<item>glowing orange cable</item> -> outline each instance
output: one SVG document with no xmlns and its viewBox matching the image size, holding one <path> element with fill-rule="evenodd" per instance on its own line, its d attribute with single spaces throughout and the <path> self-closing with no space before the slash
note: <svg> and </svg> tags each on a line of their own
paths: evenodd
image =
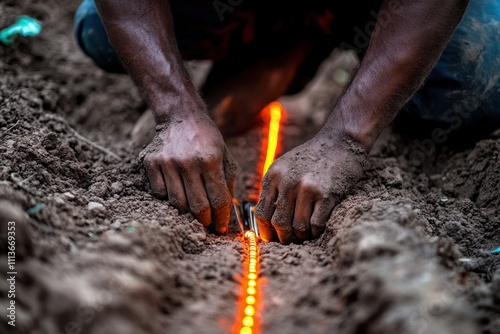
<svg viewBox="0 0 500 334">
<path fill-rule="evenodd" d="M 257 286 L 259 271 L 259 248 L 257 244 L 257 237 L 253 231 L 247 231 L 244 236 L 248 241 L 249 248 L 248 253 L 248 265 L 245 271 L 245 291 L 242 308 L 243 312 L 241 321 L 238 325 L 238 334 L 254 334 L 258 333 L 258 322 L 256 318 L 257 296 Z"/>
<path fill-rule="evenodd" d="M 240 314 L 235 329 L 234 334 L 257 334 L 259 331 L 259 320 L 256 314 L 259 302 L 259 294 L 258 283 L 263 279 L 259 277 L 259 267 L 260 261 L 257 237 L 253 231 L 246 231 L 244 235 L 248 242 L 248 261 L 244 271 L 244 278 L 243 285 L 244 291 L 243 298 L 240 305 Z M 270 166 L 274 161 L 277 153 L 279 144 L 280 126 L 285 114 L 284 107 L 278 102 L 272 102 L 262 112 L 269 111 L 269 121 L 267 139 L 262 150 L 265 155 L 265 159 L 262 168 L 261 179 L 266 174 Z"/>
<path fill-rule="evenodd" d="M 262 177 L 266 174 L 271 164 L 274 162 L 278 146 L 279 138 L 280 125 L 283 112 L 283 106 L 278 102 L 273 102 L 269 105 L 270 115 L 268 135 L 267 148 L 265 161 L 263 167 L 262 173 Z"/>
</svg>

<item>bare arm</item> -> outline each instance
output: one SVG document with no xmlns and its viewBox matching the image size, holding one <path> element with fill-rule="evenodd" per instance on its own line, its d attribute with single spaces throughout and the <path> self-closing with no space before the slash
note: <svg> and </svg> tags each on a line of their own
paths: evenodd
<svg viewBox="0 0 500 334">
<path fill-rule="evenodd" d="M 219 234 L 227 231 L 231 205 L 231 194 L 234 182 L 235 164 L 224 143 L 222 136 L 208 114 L 206 106 L 191 82 L 184 68 L 181 56 L 176 43 L 170 6 L 167 0 L 159 0 L 137 1 L 133 0 L 95 0 L 110 39 L 125 67 L 136 83 L 145 93 L 155 115 L 157 123 L 157 133 L 153 141 L 143 152 L 145 169 L 154 195 L 160 198 L 168 198 L 169 202 L 182 212 L 190 210 L 205 227 L 212 226 Z"/>
<path fill-rule="evenodd" d="M 428 0 L 424 1 L 406 0 L 385 0 L 381 10 L 388 14 L 387 18 L 378 22 L 365 57 L 354 79 L 334 109 L 321 133 L 335 132 L 340 131 L 361 144 L 365 149 L 369 150 L 382 130 L 390 123 L 403 106 L 415 92 L 428 74 L 438 59 L 452 33 L 460 21 L 468 4 L 468 0 Z"/>
<path fill-rule="evenodd" d="M 256 213 L 264 241 L 279 238 L 283 244 L 299 239 L 303 240 L 318 236 L 323 232 L 331 212 L 362 174 L 367 154 L 382 130 L 391 122 L 397 113 L 415 92 L 438 59 L 452 33 L 458 24 L 466 8 L 468 0 L 385 0 L 380 11 L 390 12 L 390 20 L 378 21 L 365 57 L 354 79 L 329 116 L 324 126 L 314 138 L 284 155 L 273 164 L 263 181 L 263 190 L 256 209 Z"/>
<path fill-rule="evenodd" d="M 182 58 L 178 49 L 174 33 L 173 21 L 169 1 L 161 0 L 135 1 L 131 0 L 96 0 L 96 4 L 105 26 L 111 42 L 128 72 L 139 87 L 145 92 L 154 112 L 158 123 L 170 122 L 179 118 L 185 118 L 187 113 L 207 113 L 206 108 L 196 89 L 191 83 L 183 65 Z"/>
</svg>

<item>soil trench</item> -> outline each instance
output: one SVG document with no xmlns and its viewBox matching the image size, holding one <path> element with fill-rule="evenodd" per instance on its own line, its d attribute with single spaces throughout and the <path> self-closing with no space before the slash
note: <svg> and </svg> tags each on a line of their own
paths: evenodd
<svg viewBox="0 0 500 334">
<path fill-rule="evenodd" d="M 0 333 L 92 333 L 230 333 L 236 321 L 246 246 L 233 220 L 227 236 L 214 236 L 189 214 L 181 215 L 167 203 L 151 196 L 137 155 L 143 147 L 136 137 L 137 123 L 148 107 L 128 77 L 99 71 L 77 48 L 70 32 L 77 0 L 28 1 L 0 1 L 0 28 L 10 25 L 23 13 L 39 19 L 44 29 L 40 36 L 16 41 L 12 46 L 0 45 L 0 225 L 4 235 L 8 221 L 16 221 L 16 327 L 9 326 L 4 315 L 0 324 Z M 390 129 L 383 134 L 369 158 L 369 168 L 355 188 L 333 212 L 324 234 L 317 240 L 286 246 L 275 243 L 261 244 L 261 275 L 264 281 L 260 318 L 262 333 L 500 333 L 500 256 L 490 252 L 500 246 L 500 197 L 497 190 L 500 179 L 500 137 L 493 135 L 465 149 L 437 148 L 423 154 L 419 142 Z M 355 62 L 352 57 L 336 52 L 323 64 L 316 79 L 301 94 L 281 100 L 289 112 L 282 134 L 284 153 L 309 139 L 322 123 L 333 97 L 339 95 Z M 239 164 L 235 196 L 243 201 L 258 189 L 261 124 L 242 136 L 227 139 L 228 147 Z M 0 280 L 0 309 L 7 309 L 9 285 L 5 279 Z M 0 269 L 3 277 L 8 272 L 5 237 L 1 240 Z M 189 64 L 196 81 L 206 67 L 202 63 Z"/>
</svg>

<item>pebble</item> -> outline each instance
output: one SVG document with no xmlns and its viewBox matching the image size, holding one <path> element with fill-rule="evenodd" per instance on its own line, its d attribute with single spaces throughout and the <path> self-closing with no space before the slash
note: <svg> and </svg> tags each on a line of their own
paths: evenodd
<svg viewBox="0 0 500 334">
<path fill-rule="evenodd" d="M 112 189 L 114 193 L 121 193 L 123 191 L 123 187 L 124 188 L 122 183 L 120 182 L 113 182 L 111 185 L 111 189 Z"/>
<path fill-rule="evenodd" d="M 64 199 L 60 197 L 54 197 L 54 201 L 56 204 L 60 204 L 61 205 L 65 203 Z"/>
<path fill-rule="evenodd" d="M 5 143 L 5 144 L 8 149 L 12 149 L 14 146 L 16 142 L 13 140 L 7 140 Z"/>
<path fill-rule="evenodd" d="M 96 215 L 104 215 L 106 211 L 106 209 L 103 204 L 96 202 L 89 202 L 87 206 L 87 209 Z"/>
<path fill-rule="evenodd" d="M 100 210 L 104 209 L 104 205 L 100 203 L 96 202 L 89 202 L 87 206 L 89 210 Z"/>
<path fill-rule="evenodd" d="M 75 195 L 74 195 L 70 192 L 66 192 L 62 194 L 64 198 L 65 198 L 70 201 L 74 200 L 76 198 Z"/>
<path fill-rule="evenodd" d="M 89 191 L 95 195 L 96 196 L 103 198 L 107 195 L 108 189 L 108 182 L 104 181 L 100 181 L 102 182 L 96 182 L 90 186 Z"/>
<path fill-rule="evenodd" d="M 121 225 L 120 221 L 117 221 L 113 222 L 111 225 L 110 223 L 110 228 L 115 229 L 121 228 L 120 227 Z"/>
<path fill-rule="evenodd" d="M 124 252 L 130 251 L 130 246 L 131 248 L 132 244 L 131 240 L 115 232 L 106 232 L 103 234 L 103 238 L 109 248 L 119 251 Z"/>
</svg>

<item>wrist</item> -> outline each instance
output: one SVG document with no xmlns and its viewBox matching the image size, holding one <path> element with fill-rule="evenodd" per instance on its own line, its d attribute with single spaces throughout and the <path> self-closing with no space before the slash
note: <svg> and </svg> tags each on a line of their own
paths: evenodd
<svg viewBox="0 0 500 334">
<path fill-rule="evenodd" d="M 353 142 L 367 152 L 370 151 L 380 133 L 370 122 L 360 122 L 360 120 L 354 121 L 347 119 L 341 115 L 334 115 L 335 111 L 334 111 L 325 124 L 322 129 L 318 132 L 317 136 L 321 138 L 327 138 L 328 140 L 336 142 L 347 141 Z"/>
<path fill-rule="evenodd" d="M 396 113 L 381 100 L 379 94 L 365 94 L 358 85 L 352 84 L 337 104 L 327 120 L 322 130 L 326 133 L 332 133 L 341 138 L 347 138 L 355 142 L 369 152 L 382 131 L 390 122 Z"/>
<path fill-rule="evenodd" d="M 208 112 L 205 104 L 197 92 L 187 94 L 189 93 L 175 92 L 168 91 L 166 92 L 159 92 L 152 95 L 152 97 L 148 98 L 157 124 L 167 124 L 178 121 L 203 117 L 204 118 L 208 117 Z"/>
<path fill-rule="evenodd" d="M 342 133 L 342 137 L 351 140 L 356 143 L 363 148 L 367 152 L 369 152 L 373 146 L 380 133 L 381 132 L 368 124 L 345 124 Z"/>
</svg>

